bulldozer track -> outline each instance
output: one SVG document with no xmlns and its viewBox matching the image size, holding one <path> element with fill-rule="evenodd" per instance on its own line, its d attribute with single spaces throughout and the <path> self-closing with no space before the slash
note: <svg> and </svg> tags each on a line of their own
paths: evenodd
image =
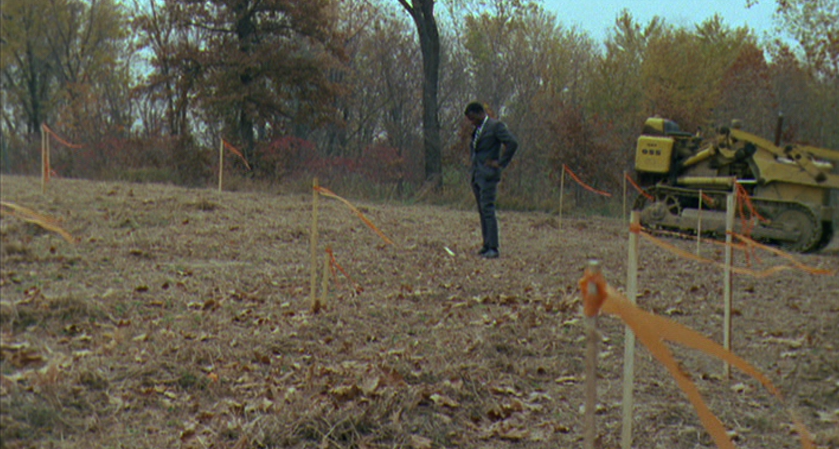
<svg viewBox="0 0 839 449">
<path fill-rule="evenodd" d="M 753 224 L 753 230 L 759 227 L 792 232 L 803 232 L 807 234 L 793 240 L 769 241 L 785 250 L 799 252 L 811 252 L 821 250 L 830 243 L 833 233 L 831 227 L 823 225 L 811 208 L 795 202 L 750 197 L 753 208 L 746 219 Z M 637 196 L 633 206 L 634 210 L 642 211 L 652 203 L 664 202 L 664 209 L 670 214 L 679 215 L 683 212 L 685 203 L 703 204 L 703 208 L 725 211 L 725 199 L 729 192 L 722 190 L 710 190 L 702 193 L 702 199 L 698 190 L 658 185 L 646 189 L 646 193 L 655 199 L 651 202 L 644 193 Z M 691 240 L 696 238 L 697 229 L 675 229 L 651 222 L 643 223 L 652 235 L 678 237 Z M 711 230 L 707 231 L 703 230 L 702 234 L 719 239 L 725 236 Z M 764 221 L 753 215 L 757 213 Z"/>
<path fill-rule="evenodd" d="M 823 235 L 823 226 L 816 214 L 808 207 L 799 203 L 752 198 L 752 202 L 757 209 L 762 205 L 778 208 L 779 210 L 770 216 L 779 221 L 781 226 L 785 225 L 780 219 L 784 214 L 793 213 L 799 213 L 807 219 L 810 224 L 808 234 L 792 244 L 784 242 L 779 245 L 783 249 L 800 252 L 809 252 L 816 251 L 824 247 L 829 241 L 820 246 Z"/>
</svg>

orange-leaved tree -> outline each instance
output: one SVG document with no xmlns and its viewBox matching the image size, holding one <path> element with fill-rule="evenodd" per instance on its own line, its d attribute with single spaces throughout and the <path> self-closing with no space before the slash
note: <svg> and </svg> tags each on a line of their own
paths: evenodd
<svg viewBox="0 0 839 449">
<path fill-rule="evenodd" d="M 222 133 L 239 146 L 251 166 L 258 166 L 259 159 L 254 150 L 257 141 L 285 134 L 305 134 L 306 129 L 334 118 L 334 99 L 338 92 L 335 84 L 328 77 L 331 70 L 341 70 L 342 55 L 335 27 L 335 8 L 332 2 L 325 0 L 169 0 L 164 4 L 172 16 L 174 25 L 188 35 L 197 34 L 198 41 L 175 40 L 172 58 L 189 66 L 173 74 L 185 82 L 194 81 L 198 111 L 194 111 L 210 125 L 221 127 Z"/>
</svg>

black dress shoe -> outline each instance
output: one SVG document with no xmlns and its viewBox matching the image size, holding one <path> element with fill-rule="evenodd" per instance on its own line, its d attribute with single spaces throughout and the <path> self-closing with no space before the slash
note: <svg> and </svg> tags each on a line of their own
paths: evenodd
<svg viewBox="0 0 839 449">
<path fill-rule="evenodd" d="M 484 246 L 480 250 L 477 254 L 479 256 L 484 256 L 489 250 L 489 248 Z"/>
<path fill-rule="evenodd" d="M 486 259 L 494 259 L 499 257 L 499 251 L 496 249 L 489 248 L 486 252 L 482 254 L 482 257 Z"/>
</svg>

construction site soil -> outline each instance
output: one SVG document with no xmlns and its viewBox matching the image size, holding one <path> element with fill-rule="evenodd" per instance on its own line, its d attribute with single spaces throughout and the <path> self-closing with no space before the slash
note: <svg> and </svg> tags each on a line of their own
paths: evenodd
<svg viewBox="0 0 839 449">
<path fill-rule="evenodd" d="M 476 211 L 418 204 L 353 202 L 394 244 L 387 244 L 339 200 L 320 198 L 317 265 L 322 272 L 327 246 L 345 273 L 330 278 L 323 309 L 313 313 L 310 292 L 312 193 L 227 192 L 160 185 L 54 179 L 43 195 L 38 177 L 1 176 L 1 199 L 54 217 L 79 241 L 71 245 L 58 235 L 6 213 L 0 221 L 2 264 L 0 271 L 0 425 L 3 448 L 582 448 L 585 338 L 578 284 L 587 261 L 597 259 L 609 284 L 623 290 L 626 283 L 628 225 L 621 219 L 500 211 L 501 258 L 489 261 L 476 256 L 480 240 Z M 789 269 L 761 278 L 734 274 L 732 350 L 770 378 L 786 397 L 783 404 L 742 371 L 723 378 L 723 363 L 700 352 L 675 345 L 671 349 L 739 448 L 801 448 L 789 411 L 799 415 L 820 447 L 839 448 L 839 276 Z M 723 336 L 723 272 L 720 266 L 688 259 L 641 240 L 638 307 L 683 324 L 721 343 Z M 665 369 L 639 343 L 635 366 L 633 448 L 667 449 L 715 447 L 689 402 Z M 624 326 L 617 317 L 601 316 L 598 370 L 597 447 L 620 448 Z M 759 270 L 792 262 L 770 252 L 735 252 L 734 265 Z M 837 242 L 822 252 L 795 256 L 804 265 L 825 270 L 839 270 Z M 702 256 L 722 262 L 724 247 L 707 241 L 700 248 Z M 667 243 L 692 253 L 697 249 L 693 240 L 664 238 Z"/>
</svg>

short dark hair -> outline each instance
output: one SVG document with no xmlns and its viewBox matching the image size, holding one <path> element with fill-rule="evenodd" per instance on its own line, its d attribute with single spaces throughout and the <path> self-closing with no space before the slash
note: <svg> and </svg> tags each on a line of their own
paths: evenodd
<svg viewBox="0 0 839 449">
<path fill-rule="evenodd" d="M 481 103 L 477 102 L 473 102 L 468 104 L 465 110 L 465 115 L 467 115 L 471 113 L 474 114 L 478 114 L 485 113 L 485 111 L 484 107 Z"/>
</svg>

